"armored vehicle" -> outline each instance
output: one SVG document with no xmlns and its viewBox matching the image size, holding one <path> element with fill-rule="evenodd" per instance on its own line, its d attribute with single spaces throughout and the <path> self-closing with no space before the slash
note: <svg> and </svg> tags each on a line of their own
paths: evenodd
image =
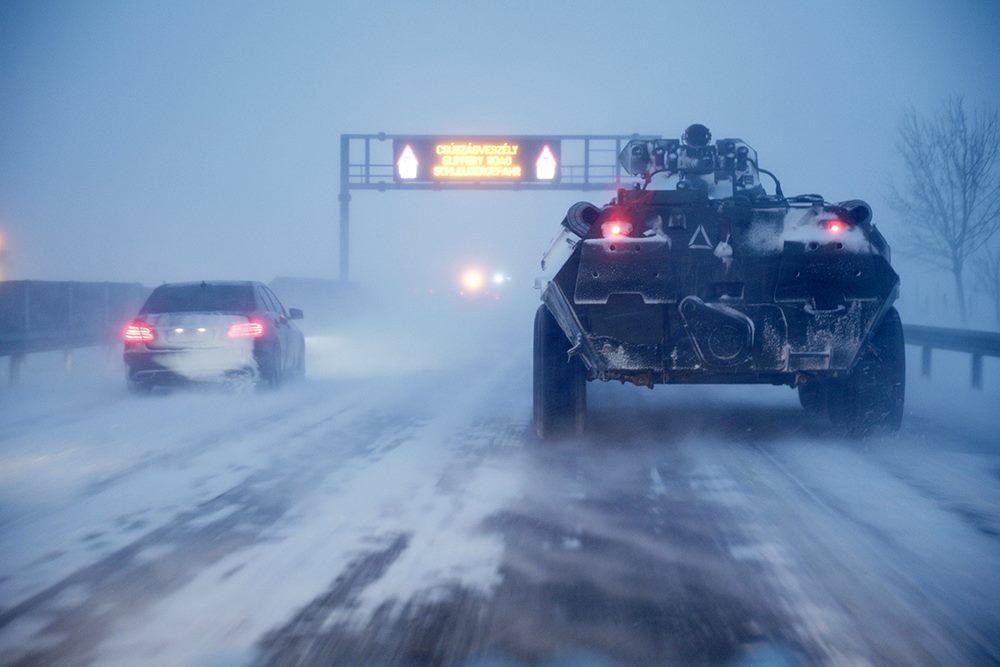
<svg viewBox="0 0 1000 667">
<path fill-rule="evenodd" d="M 542 259 L 541 300 L 534 322 L 534 424 L 540 439 L 584 430 L 587 381 L 616 380 L 647 386 L 680 383 L 784 384 L 797 389 L 803 408 L 826 416 L 847 433 L 859 435 L 898 430 L 903 412 L 905 364 L 902 325 L 894 304 L 900 280 L 890 264 L 890 247 L 872 221 L 872 209 L 861 200 L 832 203 L 815 194 L 786 197 L 776 176 L 758 166 L 756 151 L 739 138 L 713 140 L 707 127 L 692 124 L 680 139 L 646 138 L 629 141 L 619 157 L 622 168 L 637 179 L 633 188 L 623 189 L 603 208 L 582 201 L 569 208 L 559 233 Z M 761 183 L 762 174 L 774 185 L 770 194 Z"/>
</svg>

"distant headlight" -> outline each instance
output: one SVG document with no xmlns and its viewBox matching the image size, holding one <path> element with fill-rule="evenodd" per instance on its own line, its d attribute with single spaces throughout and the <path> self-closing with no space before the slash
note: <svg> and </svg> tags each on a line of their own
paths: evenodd
<svg viewBox="0 0 1000 667">
<path fill-rule="evenodd" d="M 483 289 L 485 281 L 484 273 L 478 269 L 472 268 L 465 271 L 461 278 L 461 283 L 464 289 L 469 292 L 477 292 Z"/>
</svg>

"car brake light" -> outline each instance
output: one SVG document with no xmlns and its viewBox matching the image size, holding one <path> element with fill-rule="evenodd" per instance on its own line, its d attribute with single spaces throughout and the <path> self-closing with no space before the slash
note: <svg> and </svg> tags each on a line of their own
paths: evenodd
<svg viewBox="0 0 1000 667">
<path fill-rule="evenodd" d="M 124 328 L 122 332 L 122 337 L 125 342 L 150 342 L 154 340 L 155 336 L 153 328 L 148 324 L 139 320 L 135 320 L 128 323 Z"/>
<path fill-rule="evenodd" d="M 633 228 L 632 223 L 620 221 L 609 221 L 602 224 L 601 228 L 603 237 L 609 239 L 620 238 L 631 234 Z"/>
<path fill-rule="evenodd" d="M 263 323 L 259 321 L 254 320 L 247 322 L 239 322 L 231 324 L 226 335 L 230 338 L 259 338 L 263 336 L 265 332 L 265 327 Z"/>
<path fill-rule="evenodd" d="M 834 219 L 827 221 L 826 226 L 827 230 L 832 233 L 840 233 L 844 231 L 849 227 L 844 221 Z"/>
</svg>

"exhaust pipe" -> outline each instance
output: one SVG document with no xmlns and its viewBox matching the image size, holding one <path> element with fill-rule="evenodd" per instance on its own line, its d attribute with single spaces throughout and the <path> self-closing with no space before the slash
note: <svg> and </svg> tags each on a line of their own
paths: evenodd
<svg viewBox="0 0 1000 667">
<path fill-rule="evenodd" d="M 854 224 L 865 227 L 871 222 L 873 215 L 872 209 L 868 203 L 862 200 L 849 200 L 835 204 L 837 207 L 843 209 Z"/>
<path fill-rule="evenodd" d="M 562 222 L 562 225 L 582 239 L 587 236 L 592 226 L 598 219 L 601 211 L 595 206 L 588 202 L 582 201 L 574 204 L 568 209 L 567 213 Z"/>
</svg>

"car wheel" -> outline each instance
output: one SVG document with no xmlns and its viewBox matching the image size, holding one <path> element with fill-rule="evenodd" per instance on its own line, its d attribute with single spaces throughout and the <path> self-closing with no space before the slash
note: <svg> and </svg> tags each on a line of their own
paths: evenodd
<svg viewBox="0 0 1000 667">
<path fill-rule="evenodd" d="M 280 346 L 274 345 L 267 356 L 263 358 L 263 362 L 261 370 L 261 375 L 264 380 L 267 387 L 271 389 L 277 389 L 283 384 L 284 376 Z"/>
<path fill-rule="evenodd" d="M 305 350 L 303 345 L 300 350 L 297 360 L 295 372 L 296 379 L 300 380 L 304 379 L 306 371 Z"/>
<path fill-rule="evenodd" d="M 835 423 L 844 427 L 848 435 L 859 437 L 883 433 L 893 433 L 899 430 L 902 421 L 905 393 L 905 347 L 901 321 L 896 309 L 892 308 L 887 312 L 862 349 L 861 356 L 852 372 L 847 378 L 830 382 L 827 403 L 831 418 Z"/>
<path fill-rule="evenodd" d="M 550 439 L 583 432 L 586 413 L 586 369 L 579 356 L 569 356 L 570 343 L 547 307 L 542 304 L 536 313 L 534 328 L 533 398 L 535 432 L 540 439 Z"/>
<path fill-rule="evenodd" d="M 283 385 L 285 378 L 285 372 L 281 362 L 280 353 L 276 353 L 276 358 L 273 363 L 273 370 L 270 379 L 271 387 L 277 389 Z"/>
</svg>

